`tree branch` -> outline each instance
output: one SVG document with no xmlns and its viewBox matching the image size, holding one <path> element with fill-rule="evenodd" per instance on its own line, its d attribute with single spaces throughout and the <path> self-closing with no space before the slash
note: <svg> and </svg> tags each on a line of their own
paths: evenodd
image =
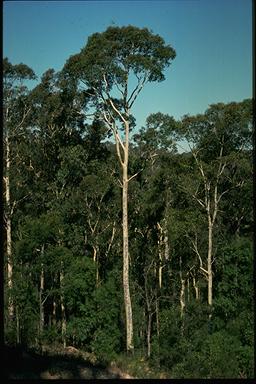
<svg viewBox="0 0 256 384">
<path fill-rule="evenodd" d="M 108 100 L 112 108 L 119 116 L 123 122 L 124 123 L 128 122 L 124 119 L 124 118 L 122 114 L 117 108 L 113 102 L 110 94 L 107 88 L 109 87 L 105 74 L 103 72 L 103 77 L 106 87 L 106 93 L 108 97 Z"/>
<path fill-rule="evenodd" d="M 128 182 L 138 175 L 142 170 L 139 171 L 128 179 Z"/>
<path fill-rule="evenodd" d="M 128 108 L 131 108 L 136 99 L 143 87 L 147 80 L 147 76 L 145 75 L 142 81 L 139 81 L 138 85 L 136 86 L 128 100 L 127 105 L 128 103 Z"/>
<path fill-rule="evenodd" d="M 114 220 L 112 231 L 112 233 L 109 244 L 108 245 L 107 251 L 105 252 L 105 256 L 107 257 L 110 251 L 114 238 L 116 229 L 115 226 L 115 222 Z"/>
<path fill-rule="evenodd" d="M 197 241 L 197 235 L 195 238 L 195 241 L 191 240 L 193 247 L 193 249 L 197 255 L 199 259 L 200 266 L 200 270 L 204 272 L 206 275 L 207 277 L 208 275 L 208 271 L 203 268 L 203 264 L 202 259 L 198 250 Z"/>
<path fill-rule="evenodd" d="M 103 112 L 103 115 L 105 120 L 112 131 L 114 133 L 116 146 L 117 155 L 121 165 L 123 166 L 124 164 L 124 162 L 121 155 L 120 148 L 120 144 L 124 152 L 124 146 L 116 129 L 114 122 L 111 123 L 107 117 L 107 116 L 104 110 Z"/>
</svg>

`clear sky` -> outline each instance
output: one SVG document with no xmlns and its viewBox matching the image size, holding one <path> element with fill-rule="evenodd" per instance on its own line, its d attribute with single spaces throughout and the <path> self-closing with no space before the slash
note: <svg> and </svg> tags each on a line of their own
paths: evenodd
<svg viewBox="0 0 256 384">
<path fill-rule="evenodd" d="M 147 27 L 164 38 L 165 42 L 175 49 L 177 55 L 171 66 L 166 70 L 166 80 L 161 83 L 147 84 L 134 105 L 133 111 L 139 127 L 145 124 L 145 119 L 150 113 L 159 112 L 167 113 L 177 118 L 187 114 L 203 113 L 211 103 L 241 101 L 252 96 L 252 0 L 185 0 L 103 1 L 68 1 L 5 1 L 3 7 L 3 52 L 9 59 L 12 64 L 25 63 L 33 69 L 39 78 L 49 68 L 60 70 L 69 56 L 79 52 L 86 43 L 88 36 L 96 32 L 102 32 L 110 25 L 133 25 L 139 27 Z"/>
</svg>

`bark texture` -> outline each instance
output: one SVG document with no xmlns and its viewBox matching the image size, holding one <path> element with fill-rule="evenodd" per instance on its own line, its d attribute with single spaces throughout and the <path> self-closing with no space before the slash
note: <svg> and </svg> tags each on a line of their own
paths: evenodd
<svg viewBox="0 0 256 384">
<path fill-rule="evenodd" d="M 5 191 L 6 213 L 6 235 L 7 267 L 7 276 L 8 296 L 8 317 L 10 322 L 14 316 L 14 307 L 12 295 L 13 279 L 13 271 L 12 248 L 12 231 L 11 212 L 11 208 L 10 185 L 10 147 L 9 138 L 7 134 L 6 139 L 6 168 L 5 187 Z"/>
<path fill-rule="evenodd" d="M 126 127 L 126 139 L 124 155 L 124 160 L 122 168 L 123 172 L 122 195 L 123 223 L 123 279 L 124 299 L 126 322 L 126 342 L 127 352 L 133 351 L 133 326 L 132 311 L 130 291 L 129 280 L 129 258 L 128 225 L 128 156 L 129 146 L 128 148 L 129 140 L 128 136 L 129 134 L 129 125 L 127 122 Z"/>
</svg>

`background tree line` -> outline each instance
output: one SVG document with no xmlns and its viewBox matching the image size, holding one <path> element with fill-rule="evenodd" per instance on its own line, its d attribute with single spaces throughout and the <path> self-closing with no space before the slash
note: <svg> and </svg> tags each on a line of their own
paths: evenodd
<svg viewBox="0 0 256 384">
<path fill-rule="evenodd" d="M 5 339 L 7 343 L 34 345 L 56 344 L 71 345 L 93 353 L 102 361 L 110 361 L 126 350 L 134 350 L 135 358 L 144 357 L 157 369 L 169 370 L 171 377 L 237 377 L 246 378 L 253 377 L 253 327 L 252 184 L 252 101 L 211 104 L 204 114 L 183 117 L 180 121 L 160 112 L 149 115 L 144 127 L 136 127 L 136 121 L 131 112 L 132 103 L 148 81 L 163 81 L 163 70 L 175 56 L 175 51 L 158 36 L 134 27 L 117 28 L 112 26 L 105 33 L 92 35 L 87 45 L 80 53 L 69 58 L 62 71 L 47 70 L 33 89 L 27 89 L 29 79 L 36 79 L 33 70 L 24 64 L 12 65 L 6 57 L 3 61 L 4 131 L 4 205 Z M 131 329 L 127 331 L 129 297 L 123 295 L 125 259 L 129 266 L 128 289 L 132 311 Z M 128 96 L 128 77 L 132 71 L 138 82 Z M 129 225 L 129 252 L 124 252 L 124 226 Z M 124 187 L 129 182 L 126 205 L 128 224 L 124 222 Z M 101 64 L 90 71 L 91 62 L 100 51 Z"/>
</svg>

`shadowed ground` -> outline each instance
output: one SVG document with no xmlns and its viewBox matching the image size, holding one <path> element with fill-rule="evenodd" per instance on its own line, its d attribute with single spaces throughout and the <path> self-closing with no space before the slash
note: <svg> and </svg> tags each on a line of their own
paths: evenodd
<svg viewBox="0 0 256 384">
<path fill-rule="evenodd" d="M 54 355 L 52 352 L 51 355 L 43 354 L 23 348 L 18 348 L 4 347 L 4 364 L 5 378 L 10 379 L 117 379 L 132 378 L 126 374 L 122 373 L 117 367 L 108 367 L 97 364 L 93 364 L 87 361 L 82 357 L 77 355 L 76 350 L 67 350 L 67 353 L 61 356 L 58 354 Z"/>
</svg>

